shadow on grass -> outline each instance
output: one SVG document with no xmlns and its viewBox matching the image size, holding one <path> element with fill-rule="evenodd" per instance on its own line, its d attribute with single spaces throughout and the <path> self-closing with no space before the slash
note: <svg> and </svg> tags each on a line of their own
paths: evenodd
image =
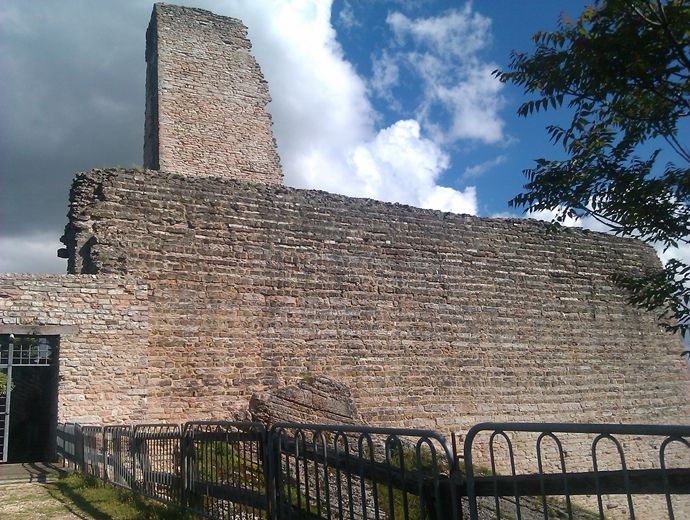
<svg viewBox="0 0 690 520">
<path fill-rule="evenodd" d="M 113 520 L 112 516 L 103 512 L 92 505 L 89 501 L 85 499 L 78 493 L 74 491 L 72 485 L 61 480 L 53 483 L 47 486 L 49 494 L 56 500 L 62 503 L 65 508 L 72 514 L 83 520 Z"/>
<path fill-rule="evenodd" d="M 128 490 L 115 487 L 91 476 L 85 475 L 73 474 L 47 486 L 51 496 L 62 503 L 72 513 L 85 520 L 181 520 L 186 519 L 193 520 L 194 516 L 182 512 L 179 508 L 167 507 Z"/>
</svg>

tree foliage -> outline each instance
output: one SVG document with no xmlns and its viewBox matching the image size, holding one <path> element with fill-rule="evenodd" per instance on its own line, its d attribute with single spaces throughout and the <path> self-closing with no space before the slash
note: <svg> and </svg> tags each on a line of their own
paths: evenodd
<svg viewBox="0 0 690 520">
<path fill-rule="evenodd" d="M 0 372 L 0 395 L 4 395 L 7 393 L 8 383 L 8 378 L 6 373 L 4 372 Z"/>
<path fill-rule="evenodd" d="M 531 54 L 512 52 L 509 70 L 494 72 L 501 80 L 520 86 L 532 98 L 519 107 L 518 114 L 524 117 L 538 111 L 568 107 L 571 115 L 569 126 L 549 125 L 547 130 L 552 142 L 562 147 L 567 156 L 562 160 L 537 159 L 535 167 L 526 170 L 525 191 L 511 200 L 510 205 L 531 210 L 556 210 L 555 223 L 570 217 L 590 216 L 607 225 L 619 236 L 633 236 L 668 249 L 690 242 L 690 151 L 680 131 L 690 112 L 690 0 L 607 0 L 588 5 L 576 20 L 562 16 L 556 31 L 536 33 L 533 37 L 536 48 Z M 643 307 L 660 310 L 668 329 L 686 331 L 690 326 L 690 265 L 673 259 L 661 270 L 637 278 L 621 277 L 620 282 L 632 292 L 631 301 Z M 672 158 L 661 165 L 660 155 Z"/>
</svg>

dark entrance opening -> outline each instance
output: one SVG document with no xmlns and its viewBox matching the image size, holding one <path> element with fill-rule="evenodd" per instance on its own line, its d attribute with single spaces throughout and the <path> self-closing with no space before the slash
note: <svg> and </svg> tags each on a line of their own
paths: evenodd
<svg viewBox="0 0 690 520">
<path fill-rule="evenodd" d="M 54 395 L 52 367 L 42 370 L 32 367 L 19 366 L 13 369 L 13 381 L 15 386 L 12 392 L 10 411 L 8 457 L 8 462 L 25 462 L 46 461 L 50 459 L 52 414 Z"/>
<path fill-rule="evenodd" d="M 57 411 L 57 364 L 58 336 L 14 335 L 3 335 L 0 339 L 0 368 L 5 374 L 4 394 L 0 391 L 0 412 L 4 411 L 4 418 L 0 416 L 0 461 L 10 463 L 51 461 L 54 457 Z"/>
</svg>

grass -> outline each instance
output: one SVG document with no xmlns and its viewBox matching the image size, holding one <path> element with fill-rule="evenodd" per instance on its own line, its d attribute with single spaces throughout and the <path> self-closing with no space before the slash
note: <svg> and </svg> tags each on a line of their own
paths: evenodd
<svg viewBox="0 0 690 520">
<path fill-rule="evenodd" d="M 74 473 L 45 487 L 55 501 L 50 506 L 69 510 L 82 517 L 97 520 L 193 520 L 201 517 L 188 513 L 184 513 L 173 507 L 168 507 L 128 490 L 112 486 L 94 477 Z M 263 469 L 260 464 L 243 457 L 227 443 L 202 443 L 196 447 L 198 468 L 202 478 L 220 482 L 233 482 L 248 488 L 262 488 L 264 483 Z M 422 505 L 414 492 L 405 494 L 399 489 L 391 489 L 382 482 L 375 485 L 379 509 L 391 520 L 404 519 L 404 510 L 407 505 L 409 520 L 419 519 Z M 392 461 L 394 467 L 400 467 L 402 462 L 408 471 L 418 469 L 425 473 L 430 473 L 433 466 L 430 454 L 422 450 L 419 469 L 414 448 L 405 445 L 393 448 Z M 551 518 L 563 518 L 565 514 L 565 503 L 551 496 L 547 502 Z M 287 487 L 283 489 L 283 495 L 293 506 L 297 506 L 296 482 L 290 477 L 289 494 Z M 574 518 L 584 519 L 597 518 L 595 514 L 573 504 Z M 541 501 L 534 497 L 522 497 L 528 509 L 540 510 Z M 315 513 L 317 506 L 314 502 L 307 504 L 303 495 L 300 509 Z M 512 517 L 509 503 L 503 501 L 502 512 L 508 519 Z M 479 507 L 493 513 L 493 498 L 489 502 L 483 501 Z M 475 472 L 486 474 L 486 468 L 475 468 Z M 41 518 L 55 518 L 47 511 Z M 326 507 L 322 497 L 322 510 Z M 197 505 L 205 509 L 203 502 Z M 440 473 L 446 469 L 441 466 Z"/>
<path fill-rule="evenodd" d="M 209 442 L 196 442 L 194 448 L 197 474 L 199 479 L 223 485 L 235 486 L 242 489 L 263 493 L 265 488 L 265 478 L 263 466 L 258 460 L 253 460 L 251 452 L 253 446 L 239 443 L 213 440 Z M 257 510 L 251 506 L 237 502 L 230 505 L 229 501 L 202 495 L 190 495 L 189 499 L 191 507 L 197 510 L 212 511 L 225 507 L 232 508 L 233 515 L 237 514 L 241 517 L 258 517 L 265 518 L 265 512 Z M 259 455 L 253 454 L 257 459 Z"/>
<path fill-rule="evenodd" d="M 103 482 L 94 477 L 74 473 L 46 486 L 52 497 L 61 502 L 69 509 L 89 516 L 95 520 L 193 520 L 199 517 L 182 512 L 178 509 L 166 506 L 125 489 L 119 488 Z"/>
<path fill-rule="evenodd" d="M 199 476 L 202 480 L 235 484 L 246 489 L 263 490 L 265 485 L 265 478 L 262 465 L 257 460 L 253 460 L 251 454 L 247 452 L 251 447 L 244 449 L 237 443 L 211 441 L 213 442 L 200 442 L 194 446 L 196 457 L 197 469 Z"/>
</svg>

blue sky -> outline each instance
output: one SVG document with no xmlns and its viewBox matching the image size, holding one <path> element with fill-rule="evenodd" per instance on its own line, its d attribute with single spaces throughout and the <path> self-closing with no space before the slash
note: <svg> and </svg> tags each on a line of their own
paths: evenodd
<svg viewBox="0 0 690 520">
<path fill-rule="evenodd" d="M 522 173 L 538 157 L 556 158 L 561 152 L 549 143 L 543 126 L 565 117 L 555 111 L 521 120 L 515 110 L 525 98 L 520 90 L 493 79 L 490 71 L 507 66 L 511 50 L 531 50 L 530 36 L 537 30 L 554 30 L 561 12 L 576 18 L 586 3 L 579 1 L 477 1 L 473 3 L 415 0 L 184 0 L 179 3 L 242 19 L 248 27 L 254 53 L 268 81 L 273 100 L 270 106 L 286 184 L 443 210 L 487 216 L 520 214 L 506 204 L 525 182 Z M 65 223 L 69 188 L 75 173 L 95 167 L 128 167 L 142 163 L 145 64 L 144 57 L 145 32 L 153 4 L 143 0 L 64 0 L 57 9 L 52 0 L 7 0 L 0 5 L 0 93 L 0 271 L 65 272 L 66 264 L 55 255 Z"/>
<path fill-rule="evenodd" d="M 358 73 L 367 78 L 375 76 L 375 64 L 383 54 L 404 53 L 414 46 L 410 38 L 397 45 L 391 44 L 396 38 L 391 22 L 392 13 L 401 13 L 411 21 L 452 19 L 453 13 L 460 13 L 460 20 L 473 16 L 484 18 L 486 25 L 472 34 L 482 42 L 472 58 L 493 68 L 506 69 L 512 49 L 526 51 L 532 49 L 531 36 L 537 30 L 553 30 L 562 13 L 575 19 L 586 3 L 582 1 L 534 1 L 519 3 L 504 0 L 466 4 L 455 2 L 410 2 L 406 4 L 377 3 L 339 0 L 334 3 L 332 20 L 347 59 L 354 64 Z M 477 210 L 480 215 L 520 213 L 507 205 L 507 201 L 520 191 L 524 178 L 521 171 L 532 165 L 535 157 L 557 157 L 561 151 L 549 143 L 544 127 L 551 121 L 565 121 L 563 113 L 553 112 L 528 118 L 518 118 L 514 112 L 525 98 L 520 89 L 506 83 L 496 94 L 495 120 L 502 125 L 502 132 L 495 140 L 478 138 L 459 138 L 443 144 L 450 157 L 450 164 L 438 180 L 441 184 L 460 190 L 470 186 L 476 186 Z M 401 72 L 400 82 L 390 90 L 392 101 L 376 95 L 372 96 L 375 108 L 382 116 L 382 125 L 389 125 L 401 117 L 415 117 L 415 106 L 420 100 L 423 81 L 408 67 Z M 448 112 L 438 107 L 431 115 L 432 122 L 448 124 Z M 463 60 L 450 58 L 449 66 L 462 74 Z M 448 84 L 462 82 L 462 76 L 450 76 Z"/>
</svg>

